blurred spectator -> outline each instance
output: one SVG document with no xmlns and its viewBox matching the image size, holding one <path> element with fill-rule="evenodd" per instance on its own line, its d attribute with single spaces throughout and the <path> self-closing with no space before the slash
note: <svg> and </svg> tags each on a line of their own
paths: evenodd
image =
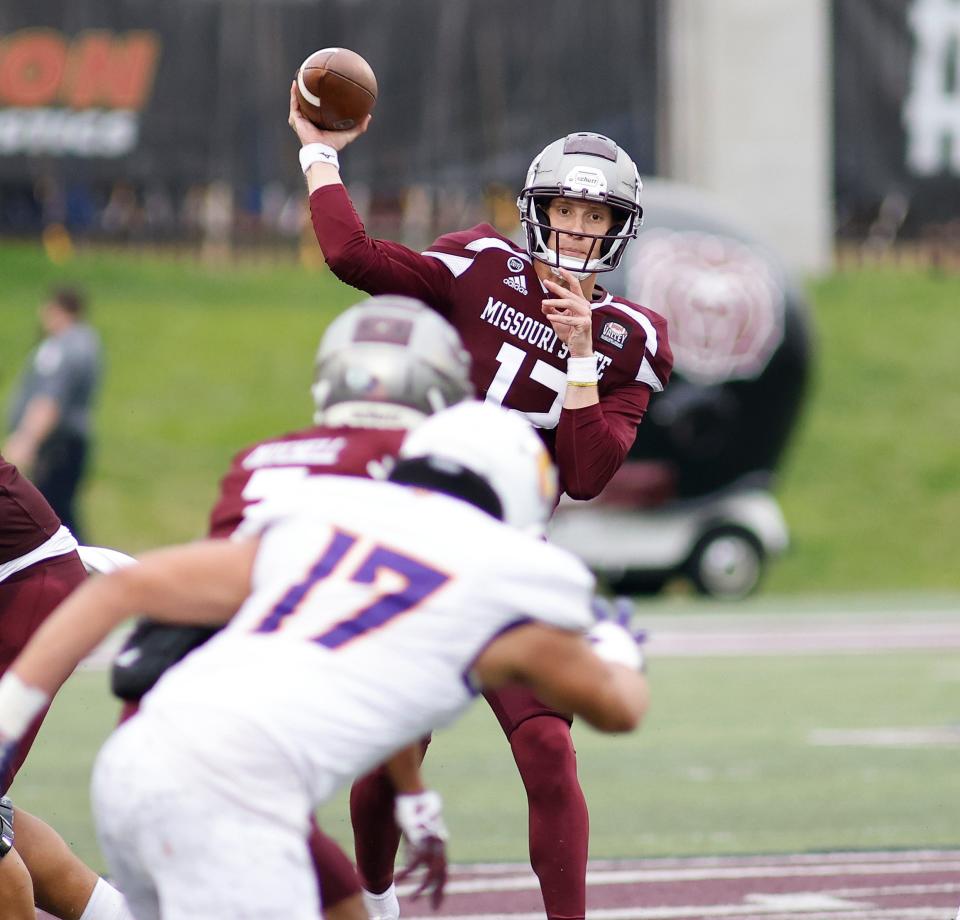
<svg viewBox="0 0 960 920">
<path fill-rule="evenodd" d="M 140 207 L 138 202 L 137 193 L 132 184 L 124 180 L 117 180 L 111 189 L 107 203 L 101 214 L 101 224 L 104 231 L 109 234 L 118 236 L 127 235 L 141 223 Z"/>
<path fill-rule="evenodd" d="M 264 186 L 261 197 L 262 201 L 261 215 L 264 225 L 272 230 L 277 229 L 282 211 L 289 197 L 288 193 L 283 184 L 277 181 L 271 181 Z M 301 200 L 298 195 L 297 203 L 302 204 Z"/>
<path fill-rule="evenodd" d="M 96 224 L 99 206 L 94 189 L 89 182 L 80 181 L 68 183 L 66 191 L 65 210 L 65 223 L 71 233 L 82 232 L 87 232 L 94 228 Z"/>
<path fill-rule="evenodd" d="M 84 297 L 77 290 L 65 288 L 53 292 L 39 309 L 39 319 L 44 337 L 27 361 L 10 407 L 10 434 L 2 450 L 8 460 L 27 473 L 63 522 L 82 544 L 83 539 L 74 505 L 76 493 L 86 468 L 90 434 L 90 409 L 101 371 L 100 339 L 85 320 L 86 306 Z"/>
<path fill-rule="evenodd" d="M 146 187 L 143 201 L 144 223 L 152 240 L 167 239 L 174 235 L 176 227 L 176 209 L 171 195 L 167 189 L 158 183 L 152 183 Z"/>
<path fill-rule="evenodd" d="M 34 195 L 41 208 L 41 217 L 43 226 L 54 224 L 62 225 L 66 222 L 67 206 L 66 188 L 62 179 L 56 172 L 49 172 L 39 176 L 34 185 Z"/>
<path fill-rule="evenodd" d="M 436 236 L 433 231 L 434 191 L 430 186 L 423 184 L 414 184 L 407 188 L 402 199 L 402 213 L 399 233 L 411 248 L 426 249 Z"/>
<path fill-rule="evenodd" d="M 216 261 L 224 260 L 229 256 L 232 231 L 236 214 L 233 189 L 226 181 L 217 180 L 207 186 L 200 210 L 200 223 L 202 231 L 202 253 L 205 259 Z"/>
</svg>

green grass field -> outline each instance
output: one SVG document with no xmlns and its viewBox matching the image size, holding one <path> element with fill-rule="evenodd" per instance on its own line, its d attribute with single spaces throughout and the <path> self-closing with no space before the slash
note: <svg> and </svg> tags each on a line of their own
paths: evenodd
<svg viewBox="0 0 960 920">
<path fill-rule="evenodd" d="M 809 744 L 811 729 L 955 724 L 960 660 L 946 652 L 865 656 L 664 660 L 654 662 L 655 705 L 644 731 L 619 740 L 576 730 L 583 780 L 591 804 L 594 857 L 960 844 L 954 815 L 959 785 L 954 748 L 826 748 Z M 321 270 L 249 264 L 207 269 L 194 262 L 119 254 L 84 255 L 59 268 L 34 247 L 6 245 L 0 251 L 0 399 L 5 400 L 35 335 L 35 308 L 49 285 L 70 281 L 88 288 L 110 364 L 97 415 L 98 447 L 84 506 L 92 540 L 132 552 L 201 535 L 219 478 L 233 452 L 255 439 L 302 425 L 310 418 L 309 371 L 319 334 L 332 315 L 359 297 Z M 795 548 L 772 569 L 764 596 L 958 591 L 955 530 L 960 514 L 960 405 L 955 353 L 960 336 L 960 279 L 920 273 L 863 272 L 837 275 L 811 285 L 817 343 L 816 384 L 782 474 L 779 491 Z M 525 858 L 524 797 L 509 754 L 490 713 L 480 705 L 461 724 L 436 739 L 428 761 L 428 777 L 445 794 L 456 860 Z M 32 757 L 14 788 L 20 804 L 50 819 L 88 860 L 101 865 L 90 826 L 86 791 L 91 758 L 116 717 L 103 674 L 80 673 L 62 691 Z M 342 840 L 348 836 L 342 799 L 323 811 L 324 825 Z M 687 609 L 674 598 L 662 602 L 666 611 Z"/>
<path fill-rule="evenodd" d="M 94 319 L 105 340 L 109 366 L 97 416 L 98 441 L 93 472 L 84 503 L 91 540 L 133 551 L 201 535 L 220 478 L 232 453 L 252 440 L 306 424 L 311 410 L 308 389 L 313 353 L 321 331 L 336 312 L 360 297 L 321 269 L 243 263 L 211 269 L 192 261 L 127 254 L 80 255 L 65 266 L 50 265 L 39 248 L 6 244 L 0 251 L 0 400 L 6 400 L 35 334 L 35 306 L 50 284 L 68 281 L 84 284 L 92 296 Z M 791 554 L 772 568 L 765 591 L 781 594 L 960 588 L 953 531 L 960 514 L 960 389 L 956 385 L 956 342 L 960 340 L 960 279 L 938 275 L 866 271 L 836 275 L 811 285 L 817 346 L 814 387 L 782 473 L 778 493 L 794 538 Z"/>
<path fill-rule="evenodd" d="M 960 658 L 955 652 L 839 656 L 654 660 L 651 673 L 655 701 L 643 730 L 626 737 L 604 736 L 578 725 L 575 732 L 581 775 L 591 810 L 591 854 L 594 858 L 960 845 L 954 806 L 960 793 L 955 746 L 905 747 L 819 747 L 809 742 L 813 730 L 957 725 Z M 435 737 L 424 768 L 428 779 L 444 796 L 452 833 L 451 854 L 456 861 L 522 861 L 526 859 L 525 799 L 506 744 L 488 708 L 480 702 L 459 724 Z M 102 866 L 91 828 L 87 790 L 91 757 L 112 726 L 118 706 L 108 695 L 104 673 L 77 673 L 58 697 L 31 757 L 12 790 L 18 804 L 47 818 L 91 864 Z M 342 796 L 320 813 L 323 826 L 350 848 L 345 802 Z"/>
</svg>

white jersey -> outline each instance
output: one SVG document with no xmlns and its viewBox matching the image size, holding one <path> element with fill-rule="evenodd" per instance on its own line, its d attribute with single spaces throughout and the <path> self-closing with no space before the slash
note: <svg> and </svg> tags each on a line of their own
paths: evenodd
<svg viewBox="0 0 960 920">
<path fill-rule="evenodd" d="M 455 719 L 478 693 L 469 670 L 488 642 L 514 625 L 534 620 L 577 631 L 589 627 L 593 577 L 581 562 L 567 552 L 510 528 L 465 502 L 425 490 L 382 482 L 334 476 L 317 477 L 295 494 L 297 513 L 289 517 L 289 502 L 257 507 L 236 536 L 262 531 L 250 597 L 223 631 L 168 671 L 143 701 L 143 716 L 165 722 L 164 731 L 201 760 L 214 756 L 231 769 L 230 782 L 241 785 L 245 767 L 253 782 L 267 770 L 294 780 L 312 807 L 404 745 Z"/>
</svg>

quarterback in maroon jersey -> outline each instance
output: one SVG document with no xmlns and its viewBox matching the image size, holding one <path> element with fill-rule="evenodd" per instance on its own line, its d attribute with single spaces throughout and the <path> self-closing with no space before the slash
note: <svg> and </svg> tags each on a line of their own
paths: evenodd
<svg viewBox="0 0 960 920">
<path fill-rule="evenodd" d="M 209 537 L 227 538 L 239 527 L 249 506 L 277 497 L 314 475 L 385 476 L 409 429 L 433 412 L 472 395 L 468 357 L 453 327 L 413 298 L 375 297 L 341 314 L 325 332 L 318 352 L 312 393 L 316 410 L 312 427 L 263 440 L 238 452 L 221 482 L 218 499 L 210 515 Z M 135 713 L 143 696 L 167 668 L 210 637 L 216 629 L 193 626 L 181 628 L 142 620 L 113 664 L 113 691 L 125 701 L 123 720 Z M 328 920 L 366 917 L 353 865 L 339 847 L 312 822 L 309 844 L 319 881 L 324 912 Z M 414 749 L 401 764 L 406 771 L 419 769 L 418 751 Z M 430 886 L 435 896 L 442 888 L 442 878 L 438 887 Z"/>
<path fill-rule="evenodd" d="M 4 674 L 42 622 L 87 576 L 77 551 L 77 542 L 33 484 L 18 472 L 17 468 L 0 456 L 0 675 Z M 0 766 L 0 867 L 0 902 L 5 919 L 35 918 L 35 904 L 58 916 L 82 916 L 86 920 L 125 920 L 130 917 L 121 895 L 75 857 L 58 833 L 35 816 L 14 807 L 6 793 L 27 756 L 42 722 L 42 715 L 29 727 L 11 759 Z"/>
<path fill-rule="evenodd" d="M 338 153 L 367 129 L 369 118 L 351 131 L 322 131 L 303 117 L 291 86 L 289 122 L 301 142 L 300 162 L 308 184 L 313 227 L 328 265 L 340 279 L 370 293 L 399 293 L 425 300 L 458 329 L 472 357 L 472 379 L 479 396 L 522 413 L 538 429 L 556 461 L 562 489 L 576 500 L 596 497 L 624 461 L 652 394 L 664 389 L 673 363 L 663 318 L 651 310 L 611 295 L 596 284 L 596 273 L 615 269 L 641 221 L 640 179 L 632 159 L 609 138 L 586 132 L 568 135 L 548 145 L 532 162 L 518 200 L 527 246 L 520 248 L 487 224 L 442 236 L 423 253 L 367 235 L 340 178 Z M 528 796 L 530 854 L 550 920 L 577 920 L 584 917 L 588 830 L 587 808 L 579 785 L 568 717 L 549 708 L 520 687 L 486 695 L 511 745 Z M 390 790 L 382 775 L 374 773 L 355 784 L 351 798 L 358 867 L 379 920 L 394 920 L 400 914 L 392 882 L 398 834 L 390 829 Z"/>
</svg>

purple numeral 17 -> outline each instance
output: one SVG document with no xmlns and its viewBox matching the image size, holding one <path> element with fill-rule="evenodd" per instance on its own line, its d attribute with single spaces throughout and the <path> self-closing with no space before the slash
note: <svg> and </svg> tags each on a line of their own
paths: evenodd
<svg viewBox="0 0 960 920">
<path fill-rule="evenodd" d="M 370 604 L 342 620 L 311 640 L 328 648 L 335 649 L 354 639 L 380 627 L 393 618 L 415 607 L 449 580 L 449 576 L 390 548 L 377 544 L 363 558 L 349 579 L 360 584 L 373 584 L 381 570 L 393 571 L 404 579 L 404 586 L 398 591 L 383 594 Z M 323 554 L 312 567 L 304 580 L 291 587 L 257 628 L 256 632 L 270 632 L 276 630 L 285 618 L 295 612 L 304 598 L 316 584 L 329 576 L 356 542 L 356 538 L 336 529 L 333 538 Z"/>
</svg>

